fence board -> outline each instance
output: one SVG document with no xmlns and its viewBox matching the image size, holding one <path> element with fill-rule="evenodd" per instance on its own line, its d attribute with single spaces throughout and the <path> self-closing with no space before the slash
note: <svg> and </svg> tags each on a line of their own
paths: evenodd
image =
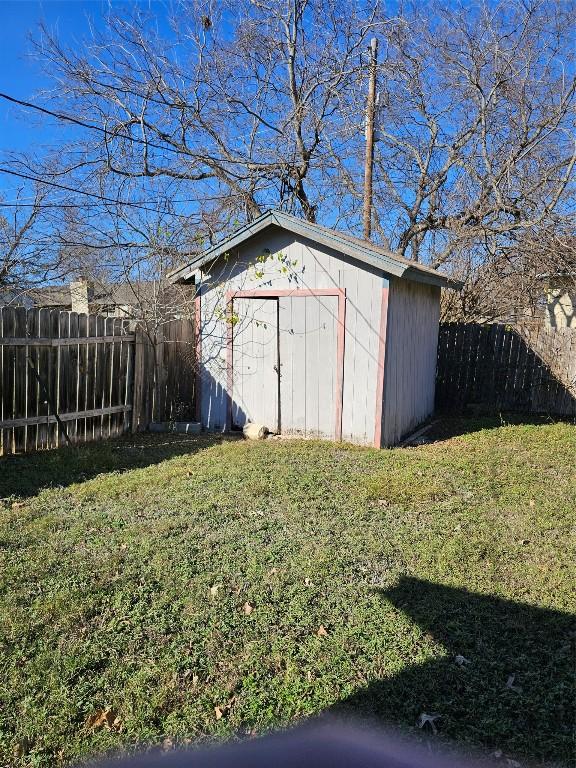
<svg viewBox="0 0 576 768">
<path fill-rule="evenodd" d="M 454 323 L 441 325 L 439 334 L 436 397 L 436 405 L 439 410 L 465 409 L 472 406 L 486 409 L 568 416 L 576 416 L 576 329 L 517 329 L 499 324 L 487 325 Z"/>
<path fill-rule="evenodd" d="M 61 426 L 72 443 L 116 436 L 126 432 L 146 429 L 151 420 L 190 420 L 194 411 L 195 371 L 195 351 L 193 327 L 189 321 L 175 320 L 165 324 L 155 336 L 133 326 L 130 320 L 46 309 L 3 307 L 0 311 L 0 455 L 52 448 L 67 442 Z"/>
</svg>

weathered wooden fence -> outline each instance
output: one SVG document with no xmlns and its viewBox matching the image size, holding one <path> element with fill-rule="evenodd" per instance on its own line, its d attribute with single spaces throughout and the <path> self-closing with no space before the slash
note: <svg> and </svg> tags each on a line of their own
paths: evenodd
<svg viewBox="0 0 576 768">
<path fill-rule="evenodd" d="M 194 385 L 193 337 L 191 322 L 175 321 L 165 325 L 163 338 L 151 340 L 140 328 L 132 329 L 130 320 L 41 309 L 27 310 L 21 307 L 5 307 L 0 310 L 0 455 L 57 447 L 68 442 L 75 443 L 115 436 L 130 430 L 144 430 L 152 419 L 168 420 L 193 409 Z"/>
<path fill-rule="evenodd" d="M 195 390 L 195 341 L 192 323 L 188 320 L 174 320 L 163 325 L 162 332 L 153 338 L 140 329 L 137 333 L 135 343 L 134 410 L 132 419 L 134 431 L 145 429 L 151 421 L 193 421 Z"/>
<path fill-rule="evenodd" d="M 515 329 L 502 324 L 481 325 L 477 324 L 452 323 L 440 325 L 436 395 L 436 407 L 441 411 L 478 407 L 482 409 L 567 416 L 576 416 L 576 331 L 572 329 L 556 329 L 538 328 Z"/>
</svg>

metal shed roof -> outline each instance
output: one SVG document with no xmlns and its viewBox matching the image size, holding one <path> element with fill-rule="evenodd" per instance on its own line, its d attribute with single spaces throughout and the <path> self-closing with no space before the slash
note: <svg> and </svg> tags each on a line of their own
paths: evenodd
<svg viewBox="0 0 576 768">
<path fill-rule="evenodd" d="M 227 252 L 245 242 L 258 233 L 272 225 L 314 241 L 346 255 L 353 259 L 381 270 L 397 277 L 428 284 L 456 289 L 463 287 L 460 282 L 431 268 L 406 259 L 395 253 L 365 240 L 360 239 L 343 232 L 327 228 L 296 217 L 281 211 L 271 210 L 240 228 L 223 240 L 205 251 L 189 263 L 171 273 L 170 277 L 173 282 L 183 282 L 191 279 L 195 271 Z"/>
</svg>

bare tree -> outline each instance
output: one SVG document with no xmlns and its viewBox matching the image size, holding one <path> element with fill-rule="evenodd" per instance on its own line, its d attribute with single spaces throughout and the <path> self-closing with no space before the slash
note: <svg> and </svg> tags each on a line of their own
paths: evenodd
<svg viewBox="0 0 576 768">
<path fill-rule="evenodd" d="M 64 272 L 61 256 L 57 245 L 49 234 L 52 224 L 51 217 L 44 206 L 50 191 L 42 185 L 36 185 L 29 194 L 25 189 L 18 189 L 12 198 L 0 200 L 0 288 L 5 297 L 10 293 L 15 301 L 26 290 L 50 279 L 57 278 Z"/>
<path fill-rule="evenodd" d="M 461 7 L 438 2 L 405 4 L 393 18 L 379 5 L 327 0 L 319 4 L 303 0 L 176 3 L 170 13 L 171 34 L 162 37 L 153 14 L 139 5 L 126 12 L 111 10 L 104 26 L 72 51 L 45 27 L 34 46 L 55 86 L 41 101 L 70 139 L 58 153 L 58 172 L 27 160 L 21 167 L 47 183 L 59 183 L 58 200 L 72 202 L 85 212 L 75 229 L 82 242 L 94 245 L 115 270 L 130 275 L 157 251 L 174 259 L 273 206 L 308 218 L 359 231 L 362 199 L 363 118 L 366 92 L 367 42 L 374 34 L 380 39 L 378 141 L 376 146 L 373 227 L 377 239 L 401 255 L 458 273 L 471 288 L 461 312 L 499 301 L 516 274 L 520 286 L 528 269 L 521 249 L 540 234 L 573 229 L 576 81 L 574 77 L 573 0 L 479 0 Z M 545 258 L 532 249 L 529 269 L 536 274 Z M 57 238 L 70 246 L 67 225 L 59 225 Z"/>
<path fill-rule="evenodd" d="M 541 225 L 534 229 L 525 231 L 519 239 L 506 248 L 502 247 L 492 259 L 486 260 L 476 257 L 473 246 L 464 247 L 453 258 L 459 272 L 466 277 L 463 288 L 460 292 L 444 292 L 442 299 L 442 320 L 446 322 L 469 321 L 484 323 L 503 322 L 526 327 L 540 326 L 544 322 L 546 296 L 550 286 L 560 280 L 567 290 L 576 288 L 576 240 L 572 227 L 557 220 L 546 229 Z"/>
<path fill-rule="evenodd" d="M 175 34 L 169 42 L 160 38 L 151 18 L 139 7 L 129 16 L 110 14 L 104 34 L 95 34 L 81 52 L 65 49 L 45 27 L 36 48 L 51 76 L 57 80 L 57 108 L 99 128 L 86 139 L 87 159 L 80 169 L 76 143 L 68 165 L 70 171 L 114 188 L 133 189 L 135 180 L 149 188 L 151 181 L 191 190 L 196 210 L 216 215 L 216 229 L 226 225 L 222 217 L 254 218 L 271 205 L 279 205 L 314 221 L 319 205 L 337 194 L 325 187 L 331 164 L 326 136 L 338 137 L 341 129 L 340 107 L 345 93 L 356 86 L 367 35 L 385 22 L 377 20 L 377 6 L 368 14 L 340 0 L 330 0 L 320 5 L 301 0 L 193 5 L 179 3 L 171 20 Z"/>
<path fill-rule="evenodd" d="M 573 5 L 569 2 L 510 2 L 503 4 L 483 3 L 462 7 L 431 3 L 406 10 L 402 17 L 384 28 L 386 58 L 381 62 L 376 204 L 377 225 L 395 250 L 410 258 L 442 266 L 461 245 L 482 244 L 487 259 L 528 231 L 571 213 L 566 203 L 574 191 L 574 165 L 576 161 L 576 139 L 573 125 L 576 88 L 574 69 Z"/>
</svg>

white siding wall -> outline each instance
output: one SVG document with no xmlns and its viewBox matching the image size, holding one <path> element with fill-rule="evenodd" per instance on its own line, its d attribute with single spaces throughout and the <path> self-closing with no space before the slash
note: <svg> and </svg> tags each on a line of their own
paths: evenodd
<svg viewBox="0 0 576 768">
<path fill-rule="evenodd" d="M 226 422 L 226 343 L 225 294 L 227 290 L 322 288 L 345 288 L 347 294 L 342 429 L 342 439 L 362 444 L 372 444 L 374 437 L 382 277 L 378 270 L 359 265 L 343 255 L 276 228 L 270 228 L 230 254 L 227 261 L 219 263 L 205 279 L 202 291 L 202 326 L 201 409 L 203 426 L 213 430 L 224 429 Z M 290 308 L 292 327 L 299 328 L 328 312 L 337 313 L 336 302 L 326 301 L 326 297 L 317 299 L 323 306 L 320 315 L 310 308 L 309 302 L 301 299 L 302 315 L 295 314 L 296 300 Z M 326 366 L 330 367 L 331 353 L 320 349 L 319 354 L 305 354 L 306 370 L 295 374 L 317 380 Z M 309 418 L 310 430 L 313 424 L 324 424 L 326 415 L 322 412 Z M 257 260 L 267 247 L 272 255 L 263 263 Z M 282 421 L 287 427 L 288 410 Z M 264 271 L 263 277 L 256 274 L 260 270 Z"/>
<path fill-rule="evenodd" d="M 432 414 L 434 409 L 435 378 L 440 304 L 440 288 L 405 280 L 391 279 L 390 283 L 384 383 L 383 422 L 382 445 L 387 446 L 395 444 Z"/>
</svg>

